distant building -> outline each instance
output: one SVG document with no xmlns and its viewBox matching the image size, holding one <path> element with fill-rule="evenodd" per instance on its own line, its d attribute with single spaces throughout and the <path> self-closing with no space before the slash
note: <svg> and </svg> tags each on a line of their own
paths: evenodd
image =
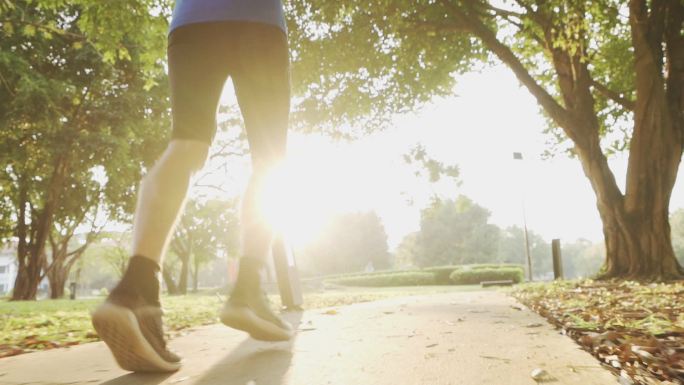
<svg viewBox="0 0 684 385">
<path fill-rule="evenodd" d="M 16 258 L 17 254 L 17 246 L 16 242 L 11 242 L 3 247 L 0 247 L 0 296 L 7 296 L 13 290 L 18 271 L 18 267 Z M 39 297 L 46 294 L 49 289 L 49 283 L 46 277 L 45 277 L 38 286 L 38 291 Z"/>
<path fill-rule="evenodd" d="M 12 289 L 14 285 L 17 273 L 16 252 L 15 246 L 11 244 L 6 247 L 0 249 L 0 295 L 7 295 Z"/>
</svg>

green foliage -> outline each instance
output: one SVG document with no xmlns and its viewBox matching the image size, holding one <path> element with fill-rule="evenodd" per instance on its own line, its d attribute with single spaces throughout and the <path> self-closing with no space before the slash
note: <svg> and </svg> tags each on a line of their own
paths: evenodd
<svg viewBox="0 0 684 385">
<path fill-rule="evenodd" d="M 163 61 L 169 3 L 161 0 L 126 0 L 113 2 L 34 0 L 18 0 L 0 2 L 0 161 L 3 165 L 0 174 L 1 199 L 0 242 L 12 236 L 21 238 L 20 270 L 27 266 L 42 266 L 46 234 L 63 233 L 65 228 L 74 229 L 86 220 L 98 216 L 125 221 L 133 210 L 136 188 L 143 171 L 156 157 L 166 142 L 169 124 L 169 105 Z M 35 275 L 39 269 L 31 268 L 30 278 L 21 270 L 19 275 L 38 284 Z M 18 297 L 31 297 L 30 288 Z"/>
<path fill-rule="evenodd" d="M 168 258 L 165 262 L 165 270 L 175 273 L 180 270 L 180 275 L 178 282 L 180 292 L 184 294 L 187 289 L 187 275 L 190 271 L 190 262 L 194 271 L 194 280 L 195 288 L 198 284 L 199 270 L 204 266 L 212 261 L 220 254 L 224 254 L 234 257 L 238 255 L 239 249 L 239 203 L 236 199 L 231 200 L 210 200 L 206 201 L 194 200 L 187 203 L 183 214 L 174 234 L 171 244 L 171 250 L 176 258 Z M 168 286 L 175 287 L 168 280 L 171 274 L 165 274 Z"/>
<path fill-rule="evenodd" d="M 420 176 L 426 171 L 429 183 L 435 183 L 444 177 L 451 178 L 459 183 L 460 169 L 455 165 L 446 165 L 439 161 L 428 156 L 426 148 L 422 144 L 418 144 L 407 154 L 404 155 L 404 161 L 408 164 L 415 164 L 420 167 L 414 172 L 416 176 Z"/>
<path fill-rule="evenodd" d="M 573 279 L 578 278 L 592 278 L 598 274 L 605 260 L 605 246 L 602 242 L 594 243 L 587 240 L 579 239 L 571 243 L 570 242 L 562 244 L 561 257 L 562 255 L 564 274 L 565 278 Z"/>
<path fill-rule="evenodd" d="M 511 280 L 515 283 L 519 283 L 523 281 L 524 272 L 522 268 L 515 268 L 511 267 L 501 268 L 486 268 L 471 269 L 461 269 L 453 271 L 450 276 L 453 283 L 458 285 L 475 284 L 479 284 L 484 281 L 488 281 Z"/>
<path fill-rule="evenodd" d="M 321 236 L 308 246 L 298 253 L 298 261 L 302 269 L 311 275 L 323 275 L 358 272 L 364 270 L 369 263 L 377 270 L 387 269 L 391 263 L 387 240 L 387 236 L 381 220 L 376 212 L 367 212 L 363 213 L 351 213 L 343 214 L 333 217 L 320 231 Z"/>
<path fill-rule="evenodd" d="M 435 274 L 428 272 L 397 272 L 393 273 L 372 275 L 361 275 L 345 277 L 328 280 L 327 282 L 340 285 L 353 286 L 379 287 L 396 286 L 410 286 L 431 285 L 435 285 Z"/>
<path fill-rule="evenodd" d="M 431 267 L 419 270 L 383 271 L 367 273 L 355 273 L 338 275 L 326 277 L 326 282 L 343 285 L 352 286 L 384 286 L 388 287 L 395 286 L 428 285 L 455 285 L 451 278 L 451 274 L 456 271 L 510 270 L 511 269 L 522 270 L 522 266 L 514 264 L 474 264 L 472 265 L 461 265 L 439 266 Z"/>
<path fill-rule="evenodd" d="M 558 100 L 562 100 L 558 84 L 560 77 L 555 70 L 551 49 L 566 52 L 591 65 L 592 75 L 610 89 L 630 100 L 634 97 L 634 83 L 633 58 L 628 21 L 623 3 L 617 0 L 568 2 L 558 1 L 524 1 L 493 4 L 484 1 L 458 0 L 449 2 L 388 0 L 331 2 L 323 0 L 292 0 L 287 3 L 288 23 L 293 50 L 293 78 L 297 94 L 304 96 L 304 100 L 296 109 L 295 116 L 310 126 L 339 127 L 341 122 L 359 122 L 365 119 L 378 123 L 386 122 L 391 114 L 414 110 L 435 96 L 452 94 L 456 76 L 493 62 L 489 46 L 481 42 L 481 35 L 475 33 L 474 22 L 490 30 L 499 41 L 508 47 L 539 85 Z M 597 113 L 604 134 L 615 131 L 606 143 L 606 149 L 618 150 L 624 147 L 629 134 L 625 131 L 625 120 L 630 120 L 630 112 L 601 93 L 596 93 Z M 556 135 L 561 148 L 568 149 L 567 137 L 558 130 L 549 129 Z M 373 125 L 363 124 L 367 129 Z"/>
<path fill-rule="evenodd" d="M 440 285 L 450 285 L 454 283 L 450 280 L 451 273 L 462 268 L 462 266 L 437 266 L 435 267 L 430 267 L 422 270 L 422 271 L 429 272 L 434 274 L 434 278 L 435 284 Z"/>
<path fill-rule="evenodd" d="M 313 127 L 342 134 L 356 134 L 352 132 L 339 132 L 346 122 L 365 123 L 357 125 L 368 130 L 386 122 L 392 113 L 411 110 L 427 102 L 432 96 L 451 94 L 453 81 L 452 73 L 469 71 L 480 60 L 486 57 L 480 43 L 466 35 L 449 33 L 441 27 L 448 19 L 445 7 L 435 2 L 422 1 L 416 2 L 386 1 L 362 2 L 357 0 L 340 2 L 317 0 L 295 0 L 286 2 L 293 63 L 293 81 L 295 93 L 305 98 L 295 108 L 293 116 L 302 127 Z"/>
<path fill-rule="evenodd" d="M 527 266 L 527 261 L 525 249 L 525 238 L 523 228 L 516 226 L 510 226 L 502 231 L 499 246 L 499 259 L 501 262 Z M 528 230 L 528 239 L 532 264 L 532 269 L 535 277 L 540 278 L 553 271 L 551 253 L 551 244 L 540 235 L 531 230 Z"/>
<path fill-rule="evenodd" d="M 415 257 L 418 252 L 418 242 L 419 232 L 413 232 L 406 235 L 401 241 L 397 247 L 394 256 L 394 267 L 402 269 L 414 266 Z"/>
<path fill-rule="evenodd" d="M 488 214 L 486 210 L 466 198 L 461 198 L 459 203 L 452 201 L 437 201 L 422 212 L 421 231 L 407 235 L 397 248 L 397 263 L 401 266 L 428 266 L 423 271 L 438 271 L 437 283 L 450 284 L 449 279 L 450 269 L 466 265 L 473 269 L 484 268 L 519 267 L 526 269 L 525 240 L 523 229 L 515 225 L 501 230 L 498 226 L 487 223 Z M 602 244 L 579 239 L 575 241 L 562 244 L 562 257 L 565 278 L 589 277 L 596 274 L 605 258 L 605 250 Z M 547 278 L 553 271 L 550 243 L 532 230 L 527 230 L 534 275 L 536 279 Z M 673 234 L 673 241 L 677 244 Z"/>
<path fill-rule="evenodd" d="M 464 266 L 465 268 L 469 268 L 474 270 L 485 269 L 504 269 L 509 268 L 524 269 L 523 265 L 519 264 L 503 263 L 501 264 L 478 264 L 474 265 Z"/>
<path fill-rule="evenodd" d="M 479 264 L 461 265 L 441 266 L 429 267 L 421 270 L 421 271 L 435 273 L 435 280 L 436 284 L 450 285 L 453 284 L 451 277 L 451 273 L 458 270 L 462 271 L 473 270 L 481 270 L 514 269 L 519 269 L 524 270 L 523 265 L 518 264 L 502 263 L 498 264 L 492 263 L 494 264 Z"/>
<path fill-rule="evenodd" d="M 465 197 L 461 196 L 455 200 L 445 200 L 435 199 L 430 206 L 421 212 L 421 223 L 417 241 L 417 251 L 414 262 L 417 266 L 454 265 L 482 262 L 495 261 L 497 253 L 499 230 L 495 225 L 487 223 L 490 215 L 489 211 Z"/>
<path fill-rule="evenodd" d="M 684 209 L 679 209 L 672 214 L 670 219 L 671 225 L 672 241 L 674 250 L 677 257 L 680 263 L 684 264 Z"/>
</svg>

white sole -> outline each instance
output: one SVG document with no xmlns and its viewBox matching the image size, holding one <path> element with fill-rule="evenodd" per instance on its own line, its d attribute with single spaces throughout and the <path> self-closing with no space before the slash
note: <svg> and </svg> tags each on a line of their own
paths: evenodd
<svg viewBox="0 0 684 385">
<path fill-rule="evenodd" d="M 292 339 L 292 332 L 283 329 L 257 316 L 249 308 L 240 306 L 225 305 L 219 315 L 221 322 L 227 326 L 239 330 L 247 332 L 253 338 L 257 340 L 274 342 L 279 341 L 286 341 Z"/>
<path fill-rule="evenodd" d="M 120 367 L 133 372 L 171 372 L 176 371 L 181 368 L 181 363 L 168 362 L 159 355 L 144 337 L 139 327 L 137 319 L 130 309 L 109 303 L 104 303 L 93 312 L 92 317 L 93 326 L 102 340 L 106 343 Z"/>
</svg>

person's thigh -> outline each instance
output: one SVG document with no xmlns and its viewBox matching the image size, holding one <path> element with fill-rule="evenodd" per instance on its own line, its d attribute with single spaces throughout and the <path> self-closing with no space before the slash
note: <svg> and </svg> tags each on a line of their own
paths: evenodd
<svg viewBox="0 0 684 385">
<path fill-rule="evenodd" d="M 277 27 L 256 23 L 242 23 L 236 38 L 236 56 L 231 57 L 231 75 L 244 121 L 254 168 L 268 168 L 284 158 L 286 150 L 286 142 L 290 103 L 290 80 L 289 57 L 287 39 L 283 31 Z"/>
<path fill-rule="evenodd" d="M 185 140 L 195 140 L 210 144 L 216 132 L 216 118 L 218 105 L 224 84 L 229 72 L 229 63 L 225 54 L 234 50 L 233 44 L 225 32 L 225 26 L 220 23 L 201 23 L 181 27 L 173 31 L 169 37 L 168 58 L 173 124 L 172 139 Z"/>
</svg>

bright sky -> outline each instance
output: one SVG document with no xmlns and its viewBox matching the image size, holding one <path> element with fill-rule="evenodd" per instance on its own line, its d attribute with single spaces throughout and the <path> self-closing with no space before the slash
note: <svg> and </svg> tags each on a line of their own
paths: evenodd
<svg viewBox="0 0 684 385">
<path fill-rule="evenodd" d="M 290 134 L 289 155 L 294 185 L 302 186 L 292 205 L 299 214 L 293 222 L 295 241 L 302 242 L 313 236 L 325 217 L 332 212 L 374 210 L 382 217 L 392 250 L 405 235 L 419 228 L 420 210 L 428 204 L 430 196 L 435 193 L 445 196 L 466 195 L 492 212 L 491 222 L 503 227 L 522 224 L 522 203 L 524 198 L 529 228 L 548 239 L 557 238 L 569 242 L 581 237 L 597 241 L 602 240 L 601 225 L 595 205 L 595 197 L 578 161 L 561 154 L 550 160 L 540 159 L 549 137 L 542 133 L 545 123 L 534 100 L 505 67 L 494 67 L 481 72 L 460 77 L 453 97 L 439 99 L 413 114 L 396 117 L 395 127 L 363 138 L 354 142 L 337 142 L 319 135 Z M 457 164 L 461 170 L 461 186 L 446 182 L 431 186 L 426 179 L 414 176 L 415 167 L 406 164 L 401 157 L 419 142 L 425 146 L 429 156 L 448 164 Z M 229 166 L 230 175 L 220 177 L 229 179 L 231 194 L 242 190 L 247 181 L 247 168 L 244 162 L 233 162 Z M 681 174 L 673 195 L 671 210 L 684 206 L 684 175 Z M 610 161 L 617 178 L 623 185 L 627 158 L 621 156 Z M 227 103 L 234 103 L 231 86 L 227 86 L 222 100 Z M 523 152 L 524 160 L 513 160 L 512 152 Z"/>
</svg>

